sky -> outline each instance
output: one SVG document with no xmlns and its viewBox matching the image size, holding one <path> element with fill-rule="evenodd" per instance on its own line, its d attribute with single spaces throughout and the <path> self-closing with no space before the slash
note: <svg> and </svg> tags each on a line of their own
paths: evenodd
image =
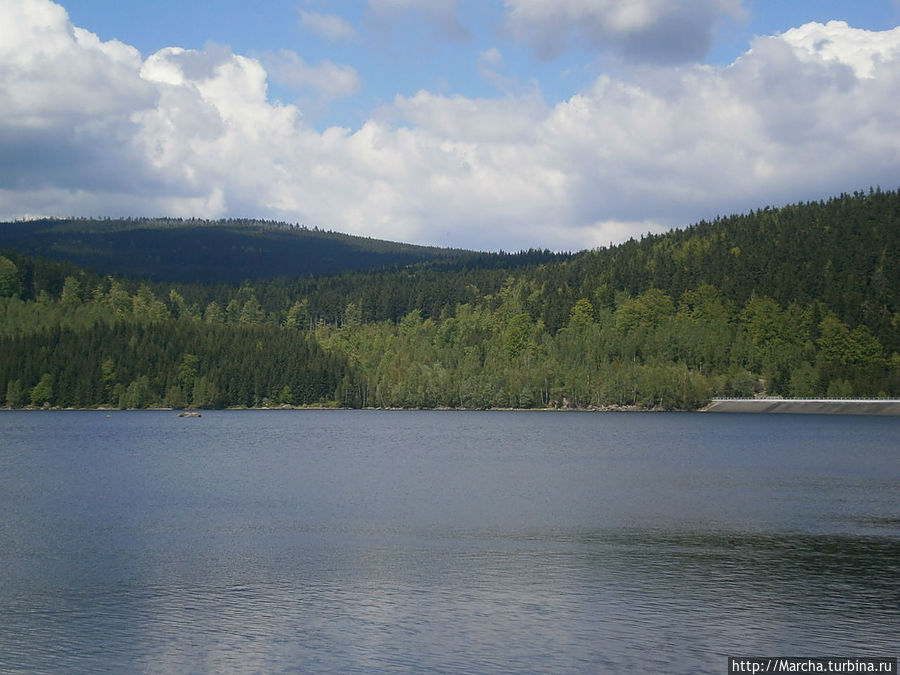
<svg viewBox="0 0 900 675">
<path fill-rule="evenodd" d="M 900 0 L 266 0 L 156 0 L 152 3 L 115 0 L 0 0 L 0 218 L 153 216 L 270 219 L 390 240 L 485 250 L 578 250 L 608 245 L 715 217 L 862 190 L 900 188 Z"/>
</svg>

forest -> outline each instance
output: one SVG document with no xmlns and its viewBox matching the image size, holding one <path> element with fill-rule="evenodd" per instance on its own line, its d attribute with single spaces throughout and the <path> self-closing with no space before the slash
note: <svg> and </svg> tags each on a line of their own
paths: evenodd
<svg viewBox="0 0 900 675">
<path fill-rule="evenodd" d="M 716 396 L 900 397 L 900 192 L 874 189 L 829 199 L 723 217 L 667 233 L 572 255 L 533 251 L 510 254 L 452 253 L 417 261 L 385 260 L 361 270 L 351 259 L 328 274 L 217 276 L 212 262 L 198 281 L 181 273 L 170 258 L 154 267 L 147 256 L 139 273 L 125 275 L 98 263 L 108 251 L 94 248 L 84 231 L 109 231 L 102 221 L 66 221 L 70 240 L 83 242 L 79 258 L 38 255 L 27 237 L 0 250 L 0 403 L 10 407 L 204 408 L 301 406 L 407 408 L 620 408 L 694 410 Z M 188 221 L 141 229 L 143 236 L 174 239 L 199 228 L 214 239 L 222 224 Z M 266 252 L 254 251 L 253 269 L 283 269 L 266 264 Z M 147 248 L 163 252 L 172 243 L 157 242 Z M 372 239 L 371 249 L 393 250 Z M 233 222 L 222 233 L 242 233 Z"/>
<path fill-rule="evenodd" d="M 103 219 L 55 218 L 0 223 L 0 249 L 9 248 L 23 254 L 73 263 L 99 274 L 109 274 L 154 280 L 213 283 L 239 283 L 245 280 L 326 276 L 352 270 L 366 271 L 437 260 L 450 262 L 467 261 L 481 266 L 518 264 L 558 258 L 548 251 L 533 251 L 527 256 L 508 256 L 456 249 L 420 246 L 349 235 L 285 222 L 239 219 L 209 221 L 194 219 L 150 218 Z"/>
</svg>

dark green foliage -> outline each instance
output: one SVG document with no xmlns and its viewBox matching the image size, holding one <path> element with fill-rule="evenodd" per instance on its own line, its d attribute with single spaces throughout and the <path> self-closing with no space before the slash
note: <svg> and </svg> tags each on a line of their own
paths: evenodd
<svg viewBox="0 0 900 675">
<path fill-rule="evenodd" d="M 747 215 L 727 217 L 612 247 L 554 259 L 539 259 L 522 268 L 537 252 L 508 257 L 509 266 L 487 265 L 487 261 L 447 262 L 373 273 L 273 282 L 258 297 L 266 308 L 284 307 L 287 297 L 307 299 L 310 316 L 334 323 L 349 299 L 359 304 L 365 321 L 398 320 L 411 310 L 419 309 L 425 317 L 436 317 L 462 303 L 499 302 L 499 292 L 511 274 L 525 283 L 519 287 L 526 310 L 554 333 L 567 324 L 571 307 L 580 297 L 610 308 L 655 289 L 677 302 L 688 292 L 695 292 L 704 286 L 714 289 L 723 304 L 742 308 L 753 295 L 770 298 L 783 308 L 793 304 L 821 313 L 820 305 L 850 326 L 865 325 L 889 352 L 900 350 L 898 319 L 900 311 L 900 193 L 876 191 L 843 196 L 824 202 L 761 210 Z M 625 315 L 653 302 L 652 294 L 625 311 Z M 652 315 L 653 307 L 644 307 Z"/>
<path fill-rule="evenodd" d="M 874 191 L 818 203 L 758 211 L 575 256 L 536 251 L 514 254 L 451 256 L 414 265 L 312 278 L 306 276 L 230 283 L 234 276 L 215 277 L 215 284 L 188 284 L 94 275 L 66 262 L 29 257 L 15 250 L 4 251 L 0 263 L 0 388 L 8 405 L 209 407 L 314 404 L 394 407 L 588 407 L 613 405 L 679 409 L 694 409 L 714 395 L 900 396 L 900 194 Z M 176 238 L 195 229 L 206 235 L 239 229 L 236 224 L 51 221 L 58 235 L 102 237 L 151 233 Z M 256 223 L 238 233 L 265 243 L 314 234 L 336 242 L 340 236 Z M 159 279 L 173 273 L 165 263 L 153 267 Z M 252 251 L 241 254 L 248 260 L 276 260 Z"/>
<path fill-rule="evenodd" d="M 864 325 L 891 351 L 900 349 L 897 321 L 900 297 L 900 193 L 875 190 L 827 200 L 773 209 L 768 207 L 746 215 L 729 216 L 660 235 L 651 236 L 616 247 L 583 254 L 563 265 L 572 269 L 568 276 L 590 286 L 621 289 L 633 296 L 653 288 L 664 289 L 673 299 L 704 284 L 717 288 L 725 300 L 742 306 L 754 295 L 773 299 L 784 308 L 793 303 L 805 307 L 821 303 L 848 325 Z M 568 300 L 573 303 L 580 289 L 574 289 Z"/>
<path fill-rule="evenodd" d="M 8 406 L 22 404 L 21 383 L 31 388 L 30 402 L 38 407 L 46 401 L 61 407 L 89 407 L 105 405 L 133 408 L 164 405 L 206 407 L 237 406 L 257 406 L 277 401 L 287 386 L 294 404 L 309 404 L 331 401 L 348 367 L 339 355 L 327 355 L 309 334 L 263 326 L 233 327 L 176 320 L 153 323 L 128 322 L 98 323 L 83 331 L 60 327 L 17 337 L 0 338 L 0 352 L 5 356 L 0 365 L 0 380 L 6 384 Z"/>
<path fill-rule="evenodd" d="M 6 391 L 6 405 L 10 408 L 17 408 L 22 406 L 25 402 L 24 392 L 22 388 L 22 384 L 20 380 L 9 380 Z"/>
<path fill-rule="evenodd" d="M 54 399 L 53 384 L 53 377 L 48 373 L 44 373 L 40 378 L 33 388 L 31 394 L 31 406 L 37 406 L 47 404 Z"/>
<path fill-rule="evenodd" d="M 0 256 L 0 297 L 18 297 L 21 292 L 21 286 L 18 267 L 8 258 Z"/>
<path fill-rule="evenodd" d="M 484 254 L 461 250 L 410 245 L 342 234 L 276 222 L 231 219 L 218 221 L 167 219 L 128 219 L 124 220 L 50 219 L 0 224 L 0 248 L 7 247 L 28 255 L 66 261 L 101 273 L 168 282 L 238 283 L 242 281 L 288 277 L 335 275 L 345 271 L 387 268 L 440 259 L 469 260 L 501 264 L 507 256 Z M 3 263 L 0 259 L 0 295 L 3 295 Z M 531 252 L 544 259 L 551 257 L 549 253 Z"/>
</svg>

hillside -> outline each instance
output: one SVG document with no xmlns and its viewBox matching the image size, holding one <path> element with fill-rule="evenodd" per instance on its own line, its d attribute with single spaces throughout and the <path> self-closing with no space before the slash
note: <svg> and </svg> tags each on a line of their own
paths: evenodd
<svg viewBox="0 0 900 675">
<path fill-rule="evenodd" d="M 587 297 L 596 307 L 615 308 L 623 296 L 632 297 L 656 288 L 678 303 L 686 293 L 707 285 L 715 288 L 722 301 L 740 309 L 754 296 L 771 298 L 781 306 L 815 306 L 820 312 L 831 312 L 850 326 L 865 325 L 892 351 L 900 351 L 900 192 L 873 191 L 779 208 L 766 207 L 748 214 L 722 217 L 663 234 L 648 236 L 613 247 L 581 252 L 573 256 L 507 256 L 508 264 L 499 264 L 503 257 L 469 261 L 456 265 L 419 265 L 400 270 L 389 270 L 310 279 L 286 280 L 266 285 L 259 299 L 273 311 L 293 297 L 307 297 L 312 315 L 330 322 L 339 322 L 342 308 L 351 300 L 361 309 L 363 321 L 398 320 L 411 311 L 418 310 L 425 317 L 439 317 L 461 303 L 477 303 L 496 296 L 511 277 L 522 290 L 520 298 L 530 315 L 554 333 L 566 325 L 575 302 Z"/>
<path fill-rule="evenodd" d="M 900 350 L 900 343 L 896 342 L 900 307 L 900 192 L 872 190 L 818 202 L 802 203 L 779 208 L 766 207 L 745 215 L 732 215 L 660 235 L 649 236 L 614 248 L 589 253 L 571 262 L 570 276 L 587 284 L 583 292 L 603 287 L 608 295 L 621 290 L 633 295 L 657 287 L 677 299 L 686 291 L 707 283 L 718 289 L 723 297 L 741 306 L 752 296 L 768 296 L 782 305 L 819 303 L 850 324 L 863 324 L 890 343 L 893 350 Z"/>
<path fill-rule="evenodd" d="M 408 265 L 314 277 L 300 276 L 229 283 L 227 276 L 205 284 L 100 276 L 66 262 L 52 262 L 9 249 L 0 259 L 0 384 L 7 387 L 6 404 L 143 407 L 147 405 L 239 406 L 315 404 L 392 407 L 626 407 L 696 409 L 713 396 L 899 396 L 900 380 L 900 192 L 873 191 L 721 218 L 680 230 L 574 256 L 537 252 L 449 257 Z"/>
<path fill-rule="evenodd" d="M 471 257 L 475 252 L 412 245 L 372 239 L 266 221 L 237 220 L 215 221 L 168 219 L 104 220 L 82 219 L 46 219 L 40 220 L 0 223 L 0 249 L 9 248 L 24 254 L 73 263 L 100 273 L 172 282 L 237 283 L 247 279 L 268 279 L 280 276 L 292 277 L 334 275 L 346 271 L 369 270 L 441 259 Z"/>
</svg>

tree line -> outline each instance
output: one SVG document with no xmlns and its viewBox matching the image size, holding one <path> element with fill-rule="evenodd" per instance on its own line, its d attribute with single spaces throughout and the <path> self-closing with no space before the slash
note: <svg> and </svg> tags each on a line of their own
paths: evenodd
<svg viewBox="0 0 900 675">
<path fill-rule="evenodd" d="M 326 277 L 190 284 L 96 275 L 68 263 L 42 260 L 8 249 L 0 259 L 0 393 L 8 407 L 35 406 L 88 407 L 326 405 L 357 407 L 632 407 L 694 410 L 714 396 L 900 396 L 900 317 L 898 313 L 900 205 L 899 193 L 874 190 L 829 200 L 729 217 L 614 247 L 509 267 L 458 260 Z"/>
</svg>

